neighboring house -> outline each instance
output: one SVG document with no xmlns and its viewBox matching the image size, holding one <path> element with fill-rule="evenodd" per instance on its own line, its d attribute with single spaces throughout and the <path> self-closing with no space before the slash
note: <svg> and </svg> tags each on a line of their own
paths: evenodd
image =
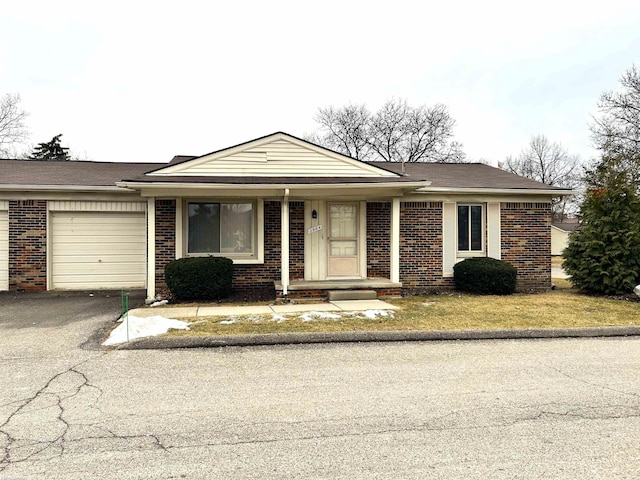
<svg viewBox="0 0 640 480">
<path fill-rule="evenodd" d="M 552 223 L 551 228 L 551 252 L 552 256 L 557 256 L 562 255 L 563 250 L 566 248 L 569 242 L 569 234 L 574 231 L 580 226 L 577 220 L 573 221 L 569 221 L 562 223 Z"/>
<path fill-rule="evenodd" d="M 146 288 L 150 298 L 164 286 L 164 265 L 184 256 L 219 255 L 234 259 L 234 287 L 240 289 L 273 287 L 278 297 L 323 297 L 329 289 L 375 289 L 380 296 L 453 287 L 453 265 L 466 257 L 485 256 L 507 260 L 517 267 L 518 290 L 542 290 L 551 287 L 551 199 L 572 191 L 544 185 L 483 164 L 449 164 L 409 163 L 403 176 L 401 164 L 361 162 L 283 133 L 277 133 L 198 157 L 178 156 L 168 163 L 39 162 L 24 160 L 0 160 L 0 290 L 74 290 L 128 288 Z"/>
</svg>

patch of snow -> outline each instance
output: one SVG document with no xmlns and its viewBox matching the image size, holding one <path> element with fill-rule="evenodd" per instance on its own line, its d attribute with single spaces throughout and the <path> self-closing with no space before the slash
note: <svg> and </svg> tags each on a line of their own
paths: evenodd
<svg viewBox="0 0 640 480">
<path fill-rule="evenodd" d="M 224 325 L 227 325 L 236 323 L 236 320 L 232 319 L 228 320 L 223 320 L 217 323 Z"/>
<path fill-rule="evenodd" d="M 304 322 L 308 322 L 316 320 L 333 319 L 340 319 L 341 315 L 335 313 L 329 312 L 315 311 L 311 311 L 303 314 L 298 317 Z"/>
<path fill-rule="evenodd" d="M 278 323 L 284 322 L 286 319 L 286 317 L 282 315 L 278 314 L 274 314 L 272 319 Z"/>
<path fill-rule="evenodd" d="M 168 300 L 160 300 L 162 301 L 157 301 L 151 304 L 150 307 L 156 307 L 166 305 L 168 304 Z"/>
<path fill-rule="evenodd" d="M 124 317 L 120 319 L 120 324 L 111 333 L 102 345 L 113 345 L 127 342 L 127 336 L 130 341 L 136 338 L 154 336 L 166 333 L 170 329 L 180 329 L 189 330 L 189 323 L 175 319 L 166 318 L 158 315 L 144 318 L 129 315 L 128 320 Z"/>
<path fill-rule="evenodd" d="M 373 309 L 371 310 L 367 310 L 362 312 L 363 316 L 369 319 L 374 319 L 378 317 L 382 317 L 393 316 L 392 312 L 385 310 Z"/>
</svg>

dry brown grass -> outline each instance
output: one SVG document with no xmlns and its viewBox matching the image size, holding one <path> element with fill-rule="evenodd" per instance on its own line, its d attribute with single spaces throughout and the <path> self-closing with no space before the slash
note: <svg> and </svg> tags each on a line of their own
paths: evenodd
<svg viewBox="0 0 640 480">
<path fill-rule="evenodd" d="M 339 319 L 316 319 L 312 321 L 303 321 L 298 314 L 291 314 L 279 319 L 267 316 L 227 318 L 215 317 L 186 319 L 194 322 L 191 331 L 172 331 L 169 335 L 228 335 L 265 333 L 415 330 L 513 329 L 591 327 L 608 326 L 640 325 L 640 303 L 626 300 L 619 300 L 583 295 L 570 288 L 570 283 L 565 280 L 554 279 L 556 290 L 540 294 L 516 294 L 508 296 L 477 296 L 456 293 L 404 298 L 389 302 L 401 308 L 389 316 L 370 319 L 363 316 L 342 314 Z"/>
</svg>

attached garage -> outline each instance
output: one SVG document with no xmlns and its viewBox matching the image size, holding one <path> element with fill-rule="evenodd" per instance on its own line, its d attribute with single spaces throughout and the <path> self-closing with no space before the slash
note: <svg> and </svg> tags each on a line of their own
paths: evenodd
<svg viewBox="0 0 640 480">
<path fill-rule="evenodd" d="M 8 290 L 8 202 L 0 200 L 0 291 Z"/>
<path fill-rule="evenodd" d="M 136 202 L 50 202 L 49 222 L 50 234 L 50 289 L 82 290 L 93 289 L 145 288 L 147 274 L 146 257 L 147 249 L 145 204 Z"/>
</svg>

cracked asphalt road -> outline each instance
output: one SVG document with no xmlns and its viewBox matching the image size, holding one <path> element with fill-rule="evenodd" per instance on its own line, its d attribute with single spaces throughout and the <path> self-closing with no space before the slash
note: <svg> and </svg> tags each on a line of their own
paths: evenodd
<svg viewBox="0 0 640 480">
<path fill-rule="evenodd" d="M 34 307 L 32 318 L 18 318 L 13 312 L 29 312 L 28 302 L 17 309 L 10 295 L 0 297 L 0 479 L 112 479 L 309 478 L 594 479 L 640 478 L 640 338 L 357 344 L 179 350 L 114 351 L 93 347 L 85 341 L 114 318 L 113 299 L 79 299 L 56 308 L 54 297 Z"/>
</svg>

